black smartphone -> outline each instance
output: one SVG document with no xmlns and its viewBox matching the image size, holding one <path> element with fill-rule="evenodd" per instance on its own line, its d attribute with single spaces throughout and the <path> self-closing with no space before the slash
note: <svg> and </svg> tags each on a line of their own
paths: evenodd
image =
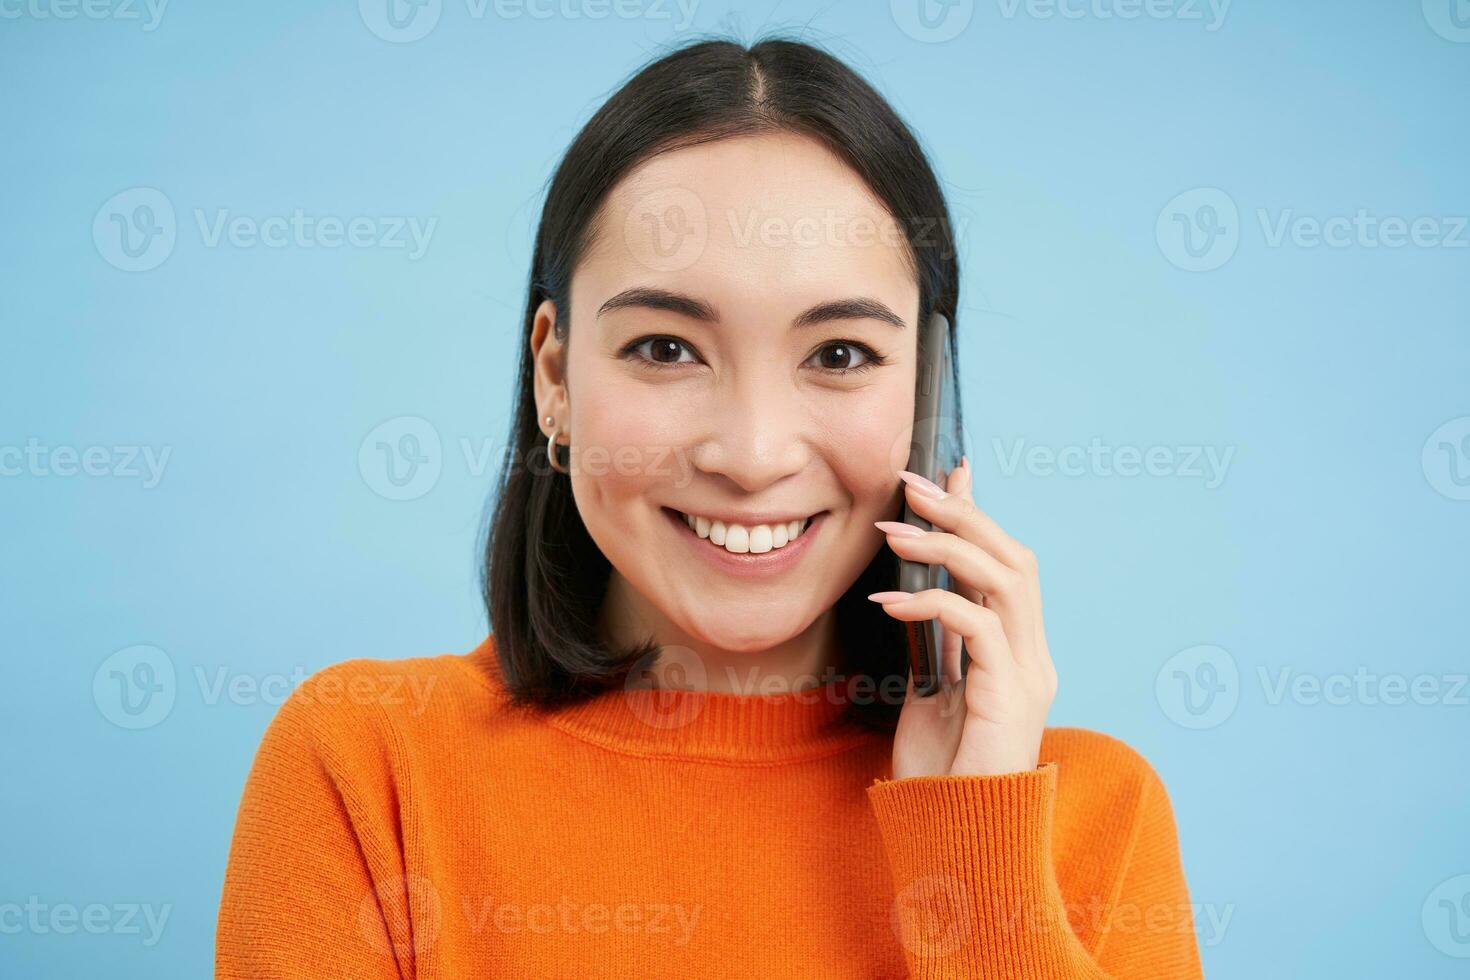
<svg viewBox="0 0 1470 980">
<path fill-rule="evenodd" d="M 948 318 L 936 311 L 923 326 L 919 337 L 914 426 L 907 469 L 945 487 L 949 473 L 957 466 L 963 452 L 956 429 L 957 399 L 956 378 L 950 350 Z M 940 660 L 943 648 L 943 628 L 937 619 L 906 623 L 910 671 L 916 693 L 926 697 L 940 688 Z M 900 559 L 898 588 L 911 593 L 934 588 L 950 589 L 952 579 L 943 565 L 932 565 Z M 902 521 L 929 531 L 933 526 L 909 508 L 906 491 Z"/>
</svg>

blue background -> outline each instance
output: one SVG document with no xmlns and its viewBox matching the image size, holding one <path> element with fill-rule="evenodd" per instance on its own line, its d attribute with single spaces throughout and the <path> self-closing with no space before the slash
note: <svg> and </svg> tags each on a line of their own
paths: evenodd
<svg viewBox="0 0 1470 980">
<path fill-rule="evenodd" d="M 1467 669 L 1464 557 L 1470 550 L 1470 441 L 1470 242 L 1390 247 L 1367 235 L 1337 247 L 1272 240 L 1276 222 L 1351 216 L 1430 218 L 1447 239 L 1470 210 L 1470 41 L 1441 2 L 1235 2 L 1223 18 L 1182 0 L 1124 20 L 1117 0 L 1073 0 L 1074 17 L 994 0 L 951 7 L 948 40 L 929 40 L 900 3 L 699 3 L 687 29 L 672 5 L 644 2 L 642 17 L 595 17 L 573 0 L 541 18 L 445 0 L 425 37 L 396 43 L 371 3 L 169 4 L 151 31 L 145 7 L 61 20 L 56 0 L 10 0 L 0 24 L 3 231 L 0 235 L 0 447 L 46 446 L 50 455 L 0 476 L 0 609 L 5 669 L 0 691 L 0 903 L 167 905 L 163 934 L 0 932 L 0 976 L 208 976 L 220 887 L 241 786 L 261 734 L 289 684 L 337 660 L 467 651 L 486 631 L 476 589 L 477 541 L 497 453 L 504 449 L 531 239 L 546 180 L 585 118 L 642 61 L 694 33 L 800 28 L 872 79 L 922 137 L 963 227 L 962 362 L 978 503 L 1041 555 L 1049 637 L 1062 680 L 1051 723 L 1102 728 L 1139 748 L 1163 775 L 1175 807 L 1192 899 L 1229 920 L 1220 936 L 1198 924 L 1208 976 L 1464 976 L 1470 964 L 1439 899 L 1463 896 L 1470 867 L 1470 691 L 1453 689 Z M 195 217 L 292 215 L 435 219 L 429 248 L 210 245 Z M 1095 437 L 1103 447 L 1165 447 L 1177 463 L 1152 476 L 1007 467 L 1013 447 L 1084 448 Z M 116 651 L 154 646 L 175 670 L 171 708 L 138 730 L 109 688 Z M 176 241 L 156 268 L 129 273 L 109 216 L 136 214 L 138 188 L 156 188 L 176 212 Z M 1391 704 L 1359 691 L 1337 704 L 1274 690 L 1279 678 L 1354 675 L 1435 683 L 1433 704 Z M 397 446 L 408 416 L 425 420 L 441 446 L 408 500 L 373 462 L 378 433 Z M 56 447 L 99 447 L 101 475 L 68 475 Z M 1192 472 L 1189 446 L 1232 454 L 1222 482 Z M 125 446 L 170 452 L 155 486 Z M 1191 272 L 1186 225 L 1211 266 Z M 261 686 L 215 696 L 216 681 Z"/>
</svg>

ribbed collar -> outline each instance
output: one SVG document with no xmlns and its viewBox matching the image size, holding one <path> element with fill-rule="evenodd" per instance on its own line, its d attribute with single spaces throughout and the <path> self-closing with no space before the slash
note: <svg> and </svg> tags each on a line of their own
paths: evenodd
<svg viewBox="0 0 1470 980">
<path fill-rule="evenodd" d="M 840 751 L 869 737 L 869 732 L 843 721 L 845 685 L 835 682 L 798 693 L 770 695 L 640 688 L 604 692 L 593 699 L 547 715 L 549 723 L 573 735 L 616 751 L 645 756 L 715 760 L 731 764 L 761 765 L 810 759 Z"/>
<path fill-rule="evenodd" d="M 796 693 L 770 695 L 641 688 L 604 691 L 590 700 L 541 713 L 547 723 L 573 736 L 617 752 L 644 757 L 698 759 L 733 765 L 770 765 L 830 755 L 874 737 L 874 733 L 842 718 L 847 701 L 846 684 L 836 681 Z M 495 659 L 489 640 L 476 651 L 477 659 Z"/>
</svg>

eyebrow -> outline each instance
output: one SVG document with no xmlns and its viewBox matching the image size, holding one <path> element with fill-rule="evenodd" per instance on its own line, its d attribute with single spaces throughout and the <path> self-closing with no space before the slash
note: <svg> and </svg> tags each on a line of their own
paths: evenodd
<svg viewBox="0 0 1470 980">
<path fill-rule="evenodd" d="M 719 313 L 708 303 L 693 297 L 663 289 L 651 287 L 633 287 L 617 294 L 608 300 L 599 308 L 597 316 L 622 308 L 642 308 L 669 311 L 703 322 L 716 323 L 720 321 Z M 793 319 L 792 327 L 803 327 L 836 320 L 871 318 L 888 323 L 901 330 L 906 329 L 906 322 L 882 302 L 868 297 L 853 297 L 823 302 L 811 307 Z"/>
</svg>

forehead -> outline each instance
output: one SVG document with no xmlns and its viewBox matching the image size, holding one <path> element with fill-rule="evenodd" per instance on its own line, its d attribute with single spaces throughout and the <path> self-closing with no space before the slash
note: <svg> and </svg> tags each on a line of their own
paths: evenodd
<svg viewBox="0 0 1470 980">
<path fill-rule="evenodd" d="M 902 228 L 850 167 L 815 140 L 795 134 L 783 133 L 731 138 L 679 149 L 655 156 L 625 176 L 604 201 L 596 237 L 574 275 L 574 310 L 635 285 L 662 287 L 707 299 L 727 318 L 755 318 L 777 322 L 824 300 L 859 293 L 879 298 L 911 323 L 917 316 L 918 290 Z"/>
</svg>

